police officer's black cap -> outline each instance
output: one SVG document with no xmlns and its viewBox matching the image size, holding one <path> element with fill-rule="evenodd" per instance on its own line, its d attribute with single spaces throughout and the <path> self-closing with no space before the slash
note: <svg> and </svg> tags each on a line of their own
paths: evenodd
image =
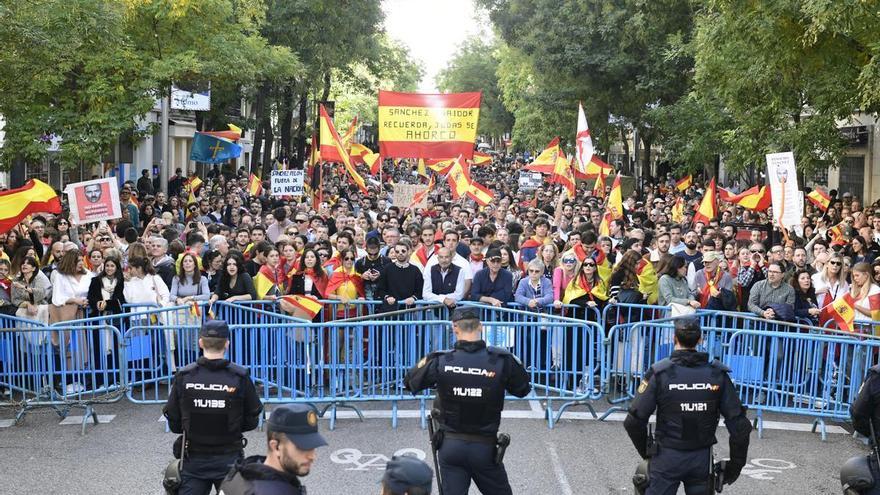
<svg viewBox="0 0 880 495">
<path fill-rule="evenodd" d="M 318 431 L 318 415 L 312 407 L 302 404 L 293 404 L 278 407 L 274 409 L 266 423 L 268 431 L 284 433 L 300 450 L 309 450 L 328 445 L 326 441 Z"/>
<path fill-rule="evenodd" d="M 464 320 L 479 320 L 479 313 L 477 309 L 465 307 L 459 307 L 454 310 L 451 320 L 453 322 Z"/>
<path fill-rule="evenodd" d="M 419 488 L 426 493 L 430 493 L 432 485 L 433 472 L 429 466 L 424 462 L 415 457 L 403 455 L 405 456 L 393 456 L 391 460 L 387 463 L 385 472 L 382 480 L 385 487 L 393 493 L 408 493 L 415 488 Z"/>
<path fill-rule="evenodd" d="M 215 319 L 206 321 L 201 328 L 199 334 L 200 337 L 207 337 L 227 339 L 229 338 L 229 328 L 227 323 L 223 320 L 219 320 Z"/>
</svg>

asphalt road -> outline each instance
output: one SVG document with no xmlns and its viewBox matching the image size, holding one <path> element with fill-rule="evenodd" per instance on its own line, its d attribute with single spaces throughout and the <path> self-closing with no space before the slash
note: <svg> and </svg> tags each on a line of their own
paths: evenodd
<svg viewBox="0 0 880 495">
<path fill-rule="evenodd" d="M 73 424 L 59 424 L 60 418 L 51 410 L 44 409 L 29 413 L 20 424 L 9 426 L 12 411 L 0 410 L 0 494 L 8 495 L 41 493 L 110 495 L 125 494 L 161 494 L 161 472 L 169 461 L 174 434 L 164 432 L 164 422 L 160 422 L 160 405 L 134 405 L 124 401 L 116 404 L 97 406 L 97 412 L 110 422 L 89 426 L 83 437 L 75 417 L 67 420 Z M 581 408 L 564 418 L 551 430 L 541 418 L 540 404 L 520 402 L 509 405 L 501 430 L 511 433 L 512 441 L 505 462 L 515 493 L 544 494 L 633 494 L 630 478 L 639 460 L 622 427 L 620 414 L 602 422 L 594 420 Z M 766 415 L 767 427 L 761 440 L 753 433 L 748 465 L 739 480 L 723 492 L 735 494 L 839 494 L 838 467 L 851 456 L 867 452 L 867 448 L 838 426 L 829 425 L 828 441 L 822 442 L 818 434 L 810 433 L 807 419 Z M 327 420 L 320 425 L 331 445 L 321 449 L 312 473 L 304 480 L 310 493 L 377 494 L 385 461 L 398 451 L 423 456 L 431 463 L 426 431 L 420 430 L 413 404 L 402 404 L 402 417 L 397 429 L 392 429 L 386 408 L 375 405 L 366 409 L 367 419 L 362 423 L 341 409 L 335 430 L 329 432 Z M 247 455 L 264 452 L 265 437 L 260 431 L 248 433 Z M 720 427 L 716 456 L 723 457 L 726 452 L 726 432 Z"/>
</svg>

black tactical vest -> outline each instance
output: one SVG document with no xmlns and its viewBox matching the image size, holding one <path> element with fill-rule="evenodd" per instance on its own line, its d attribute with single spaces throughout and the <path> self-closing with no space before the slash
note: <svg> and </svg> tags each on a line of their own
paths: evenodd
<svg viewBox="0 0 880 495">
<path fill-rule="evenodd" d="M 446 430 L 453 432 L 491 436 L 495 435 L 499 427 L 504 402 L 506 377 L 505 356 L 490 348 L 483 348 L 471 353 L 460 349 L 442 354 L 439 358 L 438 367 L 437 400 L 441 415 L 440 421 Z"/>
<path fill-rule="evenodd" d="M 689 367 L 665 360 L 654 365 L 657 383 L 657 438 L 659 445 L 684 450 L 695 450 L 713 445 L 716 441 L 715 434 L 719 420 L 719 405 L 724 385 L 724 369 L 711 364 Z"/>
<path fill-rule="evenodd" d="M 179 371 L 182 375 L 178 385 L 184 389 L 180 391 L 181 397 L 182 425 L 186 435 L 189 453 L 215 453 L 234 452 L 242 449 L 242 433 L 243 411 L 241 385 L 243 380 L 248 379 L 246 370 L 238 365 L 230 364 L 224 368 L 213 370 L 193 363 Z"/>
</svg>

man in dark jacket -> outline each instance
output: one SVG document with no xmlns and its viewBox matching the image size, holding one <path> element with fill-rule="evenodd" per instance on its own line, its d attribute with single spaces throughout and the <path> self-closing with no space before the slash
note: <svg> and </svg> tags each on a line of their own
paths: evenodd
<svg viewBox="0 0 880 495">
<path fill-rule="evenodd" d="M 318 416 L 311 407 L 300 404 L 277 407 L 266 422 L 268 451 L 266 456 L 252 456 L 236 464 L 228 474 L 221 487 L 221 493 L 228 495 L 258 494 L 263 495 L 296 495 L 305 493 L 305 489 L 299 478 L 308 475 L 312 464 L 317 458 L 317 448 L 328 444 L 318 431 Z"/>
</svg>

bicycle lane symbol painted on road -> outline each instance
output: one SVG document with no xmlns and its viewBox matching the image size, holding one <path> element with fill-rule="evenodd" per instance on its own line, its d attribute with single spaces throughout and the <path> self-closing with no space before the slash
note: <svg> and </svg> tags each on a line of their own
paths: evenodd
<svg viewBox="0 0 880 495">
<path fill-rule="evenodd" d="M 753 479 L 765 481 L 775 480 L 773 474 L 781 474 L 783 470 L 788 470 L 796 468 L 796 464 L 789 461 L 778 459 L 763 458 L 759 459 L 753 459 L 745 465 L 741 473 L 742 476 L 747 476 Z"/>
<path fill-rule="evenodd" d="M 346 470 L 362 471 L 375 470 L 384 470 L 390 458 L 382 454 L 366 454 L 358 449 L 352 448 L 345 448 L 334 451 L 330 456 L 331 461 L 338 464 L 349 465 L 353 467 L 347 467 Z M 420 449 L 412 448 L 404 448 L 396 451 L 392 456 L 400 456 L 407 455 L 415 457 L 423 461 L 426 457 L 426 453 Z"/>
</svg>

